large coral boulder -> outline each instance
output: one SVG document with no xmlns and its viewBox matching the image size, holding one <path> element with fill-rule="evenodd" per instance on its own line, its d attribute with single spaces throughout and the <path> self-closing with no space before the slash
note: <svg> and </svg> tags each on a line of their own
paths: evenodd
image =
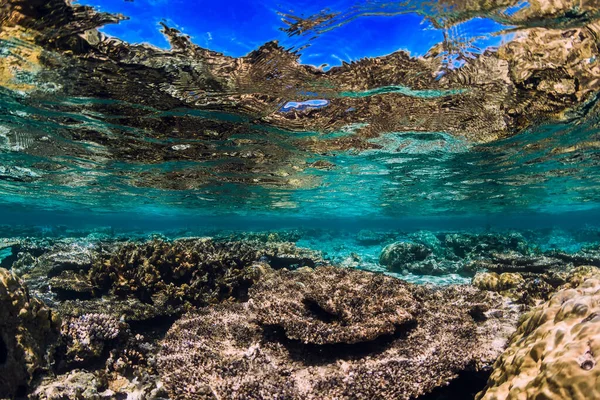
<svg viewBox="0 0 600 400">
<path fill-rule="evenodd" d="M 28 291 L 13 273 L 5 269 L 0 268 L 0 398 L 22 395 L 33 378 L 38 371 L 48 366 L 50 350 L 58 338 L 60 323 L 58 316 L 52 312 L 40 301 L 30 296 Z"/>
<path fill-rule="evenodd" d="M 569 400 L 600 399 L 600 318 L 600 279 L 590 278 L 575 289 L 565 289 L 552 296 L 550 300 L 524 315 L 508 349 L 499 359 L 489 380 L 487 389 L 478 395 L 478 400 L 538 400 Z"/>
<path fill-rule="evenodd" d="M 502 351 L 508 337 L 516 324 L 516 316 L 499 295 L 465 286 L 440 289 L 413 285 L 391 277 L 361 271 L 322 267 L 315 270 L 279 271 L 268 274 L 250 290 L 250 300 L 245 303 L 216 305 L 186 315 L 172 326 L 164 339 L 158 359 L 159 373 L 172 399 L 411 399 L 447 384 L 461 372 L 489 367 Z"/>
<path fill-rule="evenodd" d="M 319 279 L 315 281 L 315 272 L 299 271 L 291 280 L 289 274 L 276 274 L 271 278 L 257 284 L 251 291 L 252 295 L 251 306 L 259 321 L 264 325 L 278 326 L 283 328 L 288 338 L 314 344 L 339 343 L 346 343 L 350 344 L 372 340 L 380 336 L 393 334 L 399 326 L 415 322 L 413 315 L 417 305 L 414 298 L 406 286 L 398 284 L 398 280 L 383 275 L 343 273 L 347 271 L 332 268 L 322 268 L 318 270 Z"/>
</svg>

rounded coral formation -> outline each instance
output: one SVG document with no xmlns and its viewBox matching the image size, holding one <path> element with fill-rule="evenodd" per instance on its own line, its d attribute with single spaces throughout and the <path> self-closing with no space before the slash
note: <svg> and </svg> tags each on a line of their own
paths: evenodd
<svg viewBox="0 0 600 400">
<path fill-rule="evenodd" d="M 265 276 L 266 281 L 252 288 L 249 302 L 217 305 L 186 315 L 172 326 L 164 339 L 158 359 L 158 367 L 162 380 L 172 399 L 337 399 L 408 399 L 417 397 L 449 382 L 461 371 L 489 366 L 498 355 L 516 321 L 499 296 L 467 287 L 453 287 L 438 289 L 414 285 L 392 278 L 361 271 L 322 267 L 315 270 L 277 271 Z M 377 305 L 385 298 L 384 305 Z"/>
<path fill-rule="evenodd" d="M 396 279 L 379 274 L 368 274 L 356 275 L 345 269 L 319 268 L 316 273 L 311 270 L 298 271 L 293 280 L 286 274 L 277 274 L 271 278 L 259 283 L 251 289 L 252 306 L 260 322 L 265 325 L 275 325 L 283 327 L 288 338 L 300 340 L 305 343 L 323 344 L 328 343 L 353 343 L 372 340 L 382 335 L 394 334 L 398 326 L 415 321 L 411 313 L 416 305 L 410 292 Z M 281 292 L 286 293 L 285 297 L 281 296 Z M 314 279 L 316 274 L 320 279 Z"/>
<path fill-rule="evenodd" d="M 579 400 L 600 398 L 600 368 L 598 364 L 600 360 L 600 280 L 592 277 L 575 289 L 564 289 L 552 296 L 550 300 L 524 315 L 509 347 L 496 363 L 495 368 L 489 380 L 487 389 L 478 396 L 478 400 L 535 400 L 539 399 L 552 400 L 574 399 Z"/>
<path fill-rule="evenodd" d="M 38 370 L 48 367 L 49 358 L 53 344 L 58 336 L 59 318 L 40 301 L 30 296 L 27 290 L 16 276 L 5 269 L 0 268 L 0 398 L 23 394 L 22 392 Z"/>
</svg>

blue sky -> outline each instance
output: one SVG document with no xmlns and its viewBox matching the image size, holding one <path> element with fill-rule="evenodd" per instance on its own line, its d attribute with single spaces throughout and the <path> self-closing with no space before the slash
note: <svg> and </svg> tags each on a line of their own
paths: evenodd
<svg viewBox="0 0 600 400">
<path fill-rule="evenodd" d="M 287 3 L 279 0 L 231 0 L 224 2 L 197 0 L 80 0 L 80 3 L 91 5 L 103 11 L 123 13 L 131 19 L 103 28 L 103 32 L 133 43 L 145 42 L 168 49 L 168 43 L 160 32 L 159 22 L 163 21 L 191 36 L 194 42 L 203 47 L 237 57 L 245 55 L 268 41 L 278 40 L 283 47 L 296 49 L 306 44 L 311 45 L 301 51 L 301 62 L 318 66 L 324 64 L 332 66 L 366 57 L 381 56 L 400 49 L 409 50 L 414 55 L 421 55 L 443 39 L 443 34 L 417 14 L 407 14 L 391 16 L 364 16 L 320 35 L 315 39 L 309 41 L 310 36 L 297 36 L 290 38 L 279 29 L 286 26 L 278 12 L 307 16 L 316 14 L 322 10 L 343 11 L 350 9 L 355 3 L 351 0 L 341 0 L 336 2 L 312 1 L 301 0 Z M 481 19 L 471 27 L 466 28 L 477 34 L 497 31 L 499 26 L 489 20 Z M 485 39 L 485 45 L 497 44 L 498 39 Z"/>
</svg>

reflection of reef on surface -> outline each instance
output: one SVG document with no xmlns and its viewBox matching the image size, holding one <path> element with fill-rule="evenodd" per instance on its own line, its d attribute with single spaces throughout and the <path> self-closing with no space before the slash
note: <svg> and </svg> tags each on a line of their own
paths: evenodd
<svg viewBox="0 0 600 400">
<path fill-rule="evenodd" d="M 3 1 L 0 34 L 9 56 L 0 58 L 0 83 L 11 91 L 2 94 L 27 110 L 38 109 L 35 121 L 53 126 L 55 135 L 46 135 L 43 129 L 10 129 L 6 134 L 8 148 L 50 161 L 4 171 L 6 181 L 46 182 L 65 187 L 88 185 L 110 175 L 114 185 L 180 191 L 207 189 L 209 194 L 229 191 L 222 183 L 264 188 L 311 189 L 323 184 L 323 171 L 335 171 L 336 161 L 320 159 L 338 152 L 376 150 L 385 146 L 373 140 L 393 132 L 441 132 L 476 143 L 488 143 L 520 133 L 541 123 L 566 122 L 595 113 L 594 103 L 600 77 L 597 14 L 592 6 L 577 9 L 577 18 L 566 18 L 574 13 L 570 2 L 537 2 L 515 13 L 501 13 L 511 2 L 458 2 L 448 12 L 425 2 L 416 4 L 414 9 L 446 31 L 466 19 L 488 15 L 502 23 L 516 25 L 515 37 L 498 48 L 463 57 L 462 66 L 450 69 L 445 61 L 457 45 L 446 41 L 419 58 L 401 51 L 381 57 L 360 60 L 324 71 L 298 62 L 298 55 L 271 41 L 243 57 L 234 58 L 194 45 L 188 37 L 164 25 L 163 31 L 173 45 L 171 51 L 126 43 L 103 35 L 95 29 L 123 18 L 96 12 L 90 8 L 55 0 L 26 2 Z M 306 23 L 296 20 L 294 32 L 314 31 L 317 25 L 338 20 L 325 14 Z M 55 160 L 67 154 L 92 171 L 89 175 L 74 174 L 68 162 Z M 577 148 L 557 146 L 555 156 L 595 147 L 593 139 Z M 320 107 L 286 108 L 286 103 L 320 101 Z M 271 203 L 294 208 L 294 201 Z M 495 154 L 495 148 L 478 148 Z"/>
</svg>

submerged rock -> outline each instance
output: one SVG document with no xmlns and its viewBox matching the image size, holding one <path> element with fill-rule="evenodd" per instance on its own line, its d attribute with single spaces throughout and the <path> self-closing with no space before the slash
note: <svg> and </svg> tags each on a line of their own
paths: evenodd
<svg viewBox="0 0 600 400">
<path fill-rule="evenodd" d="M 530 272 L 539 273 L 544 272 L 552 268 L 555 268 L 565 264 L 564 262 L 557 258 L 551 257 L 544 255 L 530 256 L 524 255 L 514 252 L 507 252 L 505 253 L 495 253 L 491 254 L 489 259 L 482 259 L 475 261 L 468 266 L 469 269 L 476 270 L 486 270 L 500 273 L 507 272 Z"/>
<path fill-rule="evenodd" d="M 251 290 L 249 303 L 217 305 L 188 314 L 174 324 L 165 337 L 158 359 L 159 372 L 172 399 L 246 399 L 250 398 L 327 399 L 407 399 L 416 397 L 448 383 L 461 371 L 485 368 L 495 360 L 516 323 L 517 312 L 509 308 L 501 297 L 467 287 L 451 287 L 439 289 L 413 285 L 390 277 L 359 271 L 325 267 L 314 270 L 304 269 L 294 272 L 278 271 L 268 275 Z"/>
<path fill-rule="evenodd" d="M 445 235 L 442 242 L 444 246 L 455 255 L 460 258 L 474 258 L 484 256 L 489 256 L 494 253 L 502 253 L 511 251 L 521 255 L 530 254 L 532 250 L 526 240 L 520 233 L 511 232 L 505 233 L 486 233 L 480 234 L 458 233 L 451 233 Z"/>
<path fill-rule="evenodd" d="M 114 399 L 115 393 L 108 390 L 105 383 L 95 375 L 89 372 L 79 370 L 75 370 L 62 375 L 47 379 L 41 384 L 36 389 L 29 397 L 32 400 L 62 400 L 66 399 L 89 400 L 105 400 Z"/>
<path fill-rule="evenodd" d="M 386 266 L 392 270 L 401 270 L 407 267 L 408 264 L 418 261 L 422 261 L 432 254 L 432 250 L 424 245 L 419 243 L 407 242 L 396 242 L 385 247 L 382 252 L 379 260 L 380 264 Z"/>
<path fill-rule="evenodd" d="M 58 315 L 49 309 L 40 301 L 30 296 L 28 291 L 14 274 L 0 267 L 0 398 L 17 396 L 22 396 L 34 377 L 39 371 L 49 368 L 55 343 L 58 338 L 60 322 Z"/>
<path fill-rule="evenodd" d="M 547 302 L 532 310 L 522 318 L 518 330 L 511 340 L 510 346 L 496 363 L 486 389 L 478 395 L 477 400 L 541 399 L 554 400 L 571 399 L 575 400 L 594 399 L 600 398 L 600 369 L 597 365 L 600 361 L 600 280 L 591 278 L 575 289 L 566 289 L 557 293 Z"/>
</svg>

